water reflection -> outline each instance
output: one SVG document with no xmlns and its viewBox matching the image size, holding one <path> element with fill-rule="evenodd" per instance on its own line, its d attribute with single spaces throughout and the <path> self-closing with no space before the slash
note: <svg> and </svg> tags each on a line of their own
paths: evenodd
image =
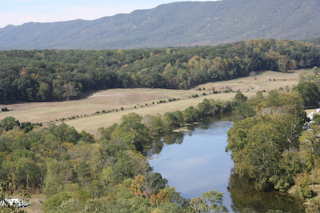
<svg viewBox="0 0 320 213">
<path fill-rule="evenodd" d="M 304 208 L 300 199 L 285 193 L 280 193 L 272 190 L 270 191 L 265 190 L 261 191 L 256 190 L 253 183 L 247 178 L 235 175 L 232 169 L 233 163 L 229 155 L 225 152 L 225 148 L 227 139 L 227 132 L 233 123 L 229 121 L 204 120 L 199 124 L 187 127 L 192 132 L 176 133 L 172 133 L 155 140 L 150 145 L 151 149 L 145 154 L 149 160 L 150 165 L 153 167 L 155 172 L 161 173 L 163 177 L 169 179 L 169 185 L 176 187 L 177 191 L 181 192 L 183 197 L 188 198 L 193 198 L 199 196 L 204 192 L 215 189 L 220 192 L 224 193 L 224 205 L 228 208 L 230 212 L 240 212 L 245 208 L 250 208 L 260 212 L 265 212 L 270 209 L 277 210 L 282 210 L 286 212 L 304 212 Z"/>
<path fill-rule="evenodd" d="M 160 153 L 165 146 L 175 144 L 182 144 L 183 142 L 184 137 L 184 133 L 172 133 L 155 139 L 149 146 L 151 146 L 151 149 L 147 150 L 148 151 L 144 154 L 148 157 L 150 157 L 155 154 L 160 154 Z"/>
<path fill-rule="evenodd" d="M 271 209 L 274 210 L 281 210 L 285 212 L 291 212 L 293 213 L 304 212 L 303 201 L 297 197 L 286 193 L 282 193 L 278 192 L 266 187 L 262 190 L 256 190 L 253 181 L 251 181 L 246 177 L 241 176 L 237 175 L 232 171 L 230 175 L 229 182 L 228 191 L 230 194 L 232 202 L 231 207 L 234 212 L 241 212 L 244 208 L 252 209 L 258 212 L 266 212 Z"/>
</svg>

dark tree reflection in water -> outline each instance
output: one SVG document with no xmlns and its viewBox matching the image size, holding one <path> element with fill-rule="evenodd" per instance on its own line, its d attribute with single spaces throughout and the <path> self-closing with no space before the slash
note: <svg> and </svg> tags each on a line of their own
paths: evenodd
<svg viewBox="0 0 320 213">
<path fill-rule="evenodd" d="M 176 133 L 171 133 L 156 139 L 149 144 L 150 150 L 146 150 L 145 154 L 149 161 L 155 172 L 161 173 L 163 177 L 168 179 L 171 186 L 177 187 L 177 191 L 181 192 L 183 197 L 188 198 L 201 197 L 201 193 L 215 189 L 220 192 L 224 192 L 223 203 L 231 212 L 240 212 L 246 208 L 254 209 L 258 212 L 266 213 L 269 209 L 276 210 L 283 210 L 283 212 L 299 213 L 304 211 L 303 202 L 298 198 L 288 194 L 266 189 L 261 191 L 255 189 L 253 182 L 244 177 L 238 176 L 229 170 L 233 168 L 233 163 L 230 156 L 225 151 L 227 137 L 227 133 L 233 123 L 224 118 L 219 120 L 215 118 L 204 120 L 197 125 L 187 126 L 190 132 Z"/>
<path fill-rule="evenodd" d="M 257 190 L 254 185 L 254 182 L 250 180 L 247 177 L 236 175 L 233 170 L 230 175 L 229 182 L 228 191 L 230 195 L 232 202 L 231 207 L 234 212 L 240 212 L 245 208 L 254 210 L 257 212 L 266 212 L 271 209 L 272 210 L 281 210 L 285 212 L 297 213 L 301 213 L 305 212 L 303 205 L 303 201 L 298 197 L 285 193 L 281 193 L 272 189 L 272 186 L 267 186 L 261 190 Z"/>
<path fill-rule="evenodd" d="M 158 138 L 157 138 L 150 144 L 151 148 L 152 149 L 147 150 L 147 153 L 144 153 L 149 157 L 155 154 L 159 154 L 162 150 L 164 146 L 168 145 L 177 144 L 182 144 L 183 142 L 184 137 L 184 133 L 170 133 Z"/>
</svg>

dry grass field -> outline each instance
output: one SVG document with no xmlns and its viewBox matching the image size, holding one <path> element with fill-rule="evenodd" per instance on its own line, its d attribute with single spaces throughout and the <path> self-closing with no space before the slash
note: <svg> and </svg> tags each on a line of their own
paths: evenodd
<svg viewBox="0 0 320 213">
<path fill-rule="evenodd" d="M 298 83 L 299 76 L 304 70 L 300 70 L 289 73 L 283 73 L 266 71 L 253 77 L 248 77 L 231 80 L 202 84 L 190 90 L 149 89 L 112 89 L 96 92 L 84 99 L 78 100 L 59 102 L 31 103 L 22 103 L 6 105 L 0 105 L 1 108 L 6 107 L 13 110 L 9 112 L 4 112 L 0 113 L 0 119 L 10 116 L 17 118 L 21 122 L 27 121 L 34 122 L 41 122 L 45 123 L 59 119 L 78 115 L 80 117 L 73 120 L 64 120 L 66 124 L 73 126 L 79 131 L 84 130 L 94 134 L 99 127 L 106 127 L 111 125 L 116 122 L 120 122 L 121 116 L 131 112 L 135 112 L 141 115 L 164 113 L 169 111 L 182 110 L 190 106 L 195 106 L 206 98 L 211 99 L 219 99 L 223 101 L 231 100 L 236 93 L 221 93 L 202 96 L 203 92 L 209 93 L 213 87 L 218 91 L 224 91 L 228 85 L 235 91 L 239 90 L 249 97 L 254 95 L 256 91 L 278 89 L 287 85 L 291 88 Z M 161 104 L 156 103 L 160 100 L 167 100 L 170 98 L 179 98 L 182 100 Z M 95 112 L 105 110 L 111 110 L 118 109 L 118 112 L 94 114 Z M 197 94 L 201 97 L 195 98 L 189 98 L 189 96 Z M 202 88 L 205 87 L 206 91 L 197 91 L 196 88 Z M 124 110 L 119 110 L 122 106 Z M 154 106 L 151 102 L 155 102 Z M 148 106 L 144 106 L 147 102 Z M 135 110 L 134 106 L 138 107 Z M 59 121 L 55 123 L 59 124 Z"/>
</svg>

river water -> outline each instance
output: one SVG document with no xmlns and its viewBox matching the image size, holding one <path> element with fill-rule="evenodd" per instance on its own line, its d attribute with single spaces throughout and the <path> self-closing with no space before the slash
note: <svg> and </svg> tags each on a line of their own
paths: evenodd
<svg viewBox="0 0 320 213">
<path fill-rule="evenodd" d="M 231 121 L 220 121 L 206 120 L 200 124 L 189 128 L 193 131 L 181 133 L 171 133 L 154 141 L 152 145 L 152 149 L 148 152 L 147 157 L 155 172 L 161 173 L 162 177 L 168 179 L 170 186 L 176 187 L 176 191 L 181 192 L 182 197 L 187 198 L 201 197 L 202 192 L 213 190 L 224 193 L 224 200 L 223 205 L 227 207 L 230 212 L 239 212 L 246 208 L 254 209 L 259 212 L 265 212 L 269 209 L 277 210 L 279 209 L 288 212 L 304 212 L 304 208 L 300 199 L 285 193 L 281 193 L 271 190 L 264 190 L 260 191 L 255 189 L 253 183 L 246 178 L 237 176 L 233 172 L 233 162 L 229 154 L 225 152 L 228 131 L 233 124 Z"/>
</svg>

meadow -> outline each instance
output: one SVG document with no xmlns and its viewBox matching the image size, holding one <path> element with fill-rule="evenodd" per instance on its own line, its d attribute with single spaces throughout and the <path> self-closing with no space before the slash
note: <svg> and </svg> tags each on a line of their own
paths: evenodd
<svg viewBox="0 0 320 213">
<path fill-rule="evenodd" d="M 0 105 L 0 108 L 6 107 L 12 111 L 0 113 L 0 119 L 10 116 L 17 118 L 21 122 L 29 121 L 32 122 L 41 122 L 46 124 L 52 122 L 58 124 L 62 122 L 58 119 L 67 118 L 64 122 L 69 125 L 73 126 L 79 131 L 83 130 L 94 134 L 99 127 L 107 127 L 116 122 L 120 122 L 122 115 L 135 112 L 143 116 L 150 114 L 154 115 L 158 113 L 163 114 L 170 111 L 183 110 L 190 106 L 195 106 L 206 98 L 224 101 L 233 100 L 236 91 L 240 90 L 245 95 L 249 97 L 253 96 L 258 91 L 268 91 L 282 87 L 284 90 L 287 85 L 291 90 L 293 86 L 298 84 L 299 76 L 303 71 L 311 72 L 311 70 L 299 70 L 286 73 L 266 71 L 257 74 L 256 76 L 252 76 L 225 81 L 207 83 L 188 90 L 152 89 L 143 88 L 127 89 L 111 89 L 93 92 L 83 99 L 58 102 L 42 102 L 20 103 L 4 105 Z M 235 92 L 223 93 L 227 87 L 232 89 Z M 212 94 L 213 88 L 218 91 L 222 93 Z M 166 103 L 156 104 L 160 100 L 166 100 Z M 171 98 L 180 99 L 176 101 L 168 102 Z M 196 94 L 200 97 L 195 98 L 188 98 Z M 69 121 L 68 117 L 76 116 L 76 118 Z M 113 111 L 109 113 L 102 113 L 103 110 L 108 111 Z M 201 87 L 201 91 L 197 90 Z M 205 97 L 202 93 L 206 93 Z"/>
</svg>

